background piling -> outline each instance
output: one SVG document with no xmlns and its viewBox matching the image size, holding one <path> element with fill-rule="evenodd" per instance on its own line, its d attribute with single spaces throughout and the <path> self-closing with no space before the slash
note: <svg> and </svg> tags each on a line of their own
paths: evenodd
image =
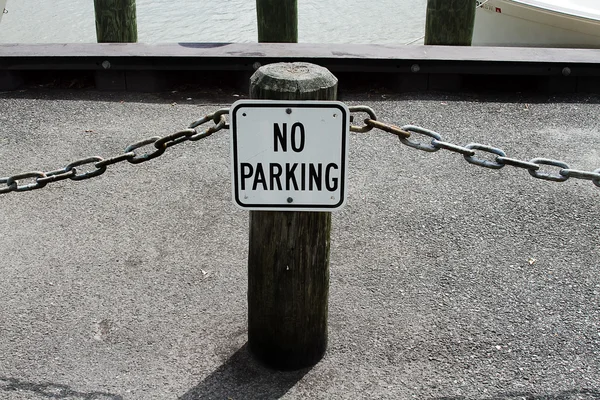
<svg viewBox="0 0 600 400">
<path fill-rule="evenodd" d="M 114 43 L 137 42 L 138 37 L 137 33 L 136 0 L 94 0 L 97 43 Z"/>
<path fill-rule="evenodd" d="M 258 42 L 264 42 L 298 43 L 298 13 L 297 0 L 256 0 L 257 19 L 258 29 Z"/>
<path fill-rule="evenodd" d="M 476 3 L 471 0 L 428 0 L 427 4 L 425 34 L 425 45 L 453 45 L 470 46 L 472 41 L 474 23 L 475 19 Z"/>
</svg>

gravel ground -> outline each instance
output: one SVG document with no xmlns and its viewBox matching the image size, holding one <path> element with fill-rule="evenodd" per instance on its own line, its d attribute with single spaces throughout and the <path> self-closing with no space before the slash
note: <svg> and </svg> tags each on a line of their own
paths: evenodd
<svg viewBox="0 0 600 400">
<path fill-rule="evenodd" d="M 329 347 L 325 358 L 313 368 L 285 373 L 270 370 L 252 360 L 246 345 L 246 271 L 248 214 L 231 204 L 229 140 L 226 130 L 202 141 L 174 146 L 158 159 L 140 165 L 118 164 L 94 180 L 54 182 L 41 190 L 0 195 L 0 367 L 0 399 L 304 399 L 412 399 L 551 400 L 600 399 L 600 189 L 588 181 L 544 182 L 513 166 L 493 171 L 470 165 L 460 156 L 446 151 L 425 153 L 401 145 L 394 136 L 381 132 L 351 135 L 348 205 L 333 216 L 329 332 Z M 137 94 L 32 88 L 19 92 L 0 94 L 0 176 L 35 170 L 50 171 L 87 156 L 119 155 L 126 145 L 149 136 L 164 135 L 186 127 L 190 121 L 241 98 L 224 92 L 215 97 L 204 93 Z M 366 94 L 344 93 L 343 102 L 373 106 L 385 122 L 420 125 L 441 132 L 444 140 L 463 145 L 470 142 L 491 144 L 522 160 L 540 157 L 560 159 L 573 168 L 591 171 L 600 167 L 600 98 L 587 96 L 549 97 L 426 94 L 396 95 L 373 91 Z"/>
</svg>

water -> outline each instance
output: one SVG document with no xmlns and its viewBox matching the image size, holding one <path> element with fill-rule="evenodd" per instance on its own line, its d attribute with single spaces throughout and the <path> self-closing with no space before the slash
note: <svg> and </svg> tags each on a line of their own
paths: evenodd
<svg viewBox="0 0 600 400">
<path fill-rule="evenodd" d="M 424 35 L 426 0 L 331 0 L 327 2 L 316 0 L 299 0 L 299 43 L 359 43 L 404 44 Z M 257 42 L 255 0 L 185 0 L 175 1 L 137 0 L 138 41 L 145 43 L 184 42 Z M 93 0 L 8 0 L 7 7 L 8 13 L 4 15 L 0 24 L 0 43 L 91 43 L 96 42 Z"/>
</svg>

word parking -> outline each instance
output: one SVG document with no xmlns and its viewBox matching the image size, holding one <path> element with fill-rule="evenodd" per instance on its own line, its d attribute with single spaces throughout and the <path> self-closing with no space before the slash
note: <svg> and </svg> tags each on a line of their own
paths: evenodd
<svg viewBox="0 0 600 400">
<path fill-rule="evenodd" d="M 329 163 L 325 165 L 321 163 L 293 163 L 287 162 L 283 164 L 270 162 L 266 163 L 241 163 L 241 189 L 245 190 L 248 183 L 252 184 L 252 190 L 257 190 L 260 185 L 263 190 L 310 190 L 326 190 L 334 193 L 338 188 L 340 166 L 336 163 Z M 274 123 L 273 134 L 274 141 L 273 148 L 274 152 L 291 150 L 298 153 L 304 149 L 305 139 L 305 128 L 299 121 L 292 125 L 290 146 L 288 148 L 288 139 L 287 124 L 283 122 L 283 128 L 279 123 Z"/>
</svg>

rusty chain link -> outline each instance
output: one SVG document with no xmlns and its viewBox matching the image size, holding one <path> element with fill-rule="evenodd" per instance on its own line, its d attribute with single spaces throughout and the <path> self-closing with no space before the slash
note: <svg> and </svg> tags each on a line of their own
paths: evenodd
<svg viewBox="0 0 600 400">
<path fill-rule="evenodd" d="M 470 143 L 463 146 L 444 141 L 439 133 L 413 125 L 397 126 L 379 121 L 376 112 L 368 106 L 350 106 L 351 124 L 354 120 L 355 114 L 362 113 L 367 115 L 363 125 L 350 125 L 350 132 L 363 133 L 368 132 L 375 128 L 398 136 L 402 143 L 410 147 L 427 152 L 436 152 L 442 149 L 461 154 L 468 163 L 491 169 L 500 169 L 507 165 L 527 170 L 532 177 L 539 179 L 558 182 L 563 182 L 571 178 L 591 181 L 595 186 L 600 187 L 600 168 L 592 172 L 572 169 L 562 161 L 543 158 L 534 158 L 528 161 L 507 157 L 503 149 L 476 143 Z M 63 168 L 48 172 L 32 171 L 0 178 L 0 194 L 12 192 L 28 191 L 43 188 L 49 183 L 70 179 L 76 181 L 84 180 L 104 174 L 108 166 L 125 161 L 134 164 L 142 163 L 160 156 L 170 147 L 186 141 L 196 141 L 207 137 L 223 129 L 230 129 L 225 117 L 229 112 L 229 108 L 222 108 L 190 124 L 189 128 L 161 137 L 157 135 L 126 146 L 124 153 L 107 159 L 97 156 L 85 158 L 68 164 Z M 554 173 L 539 171 L 542 165 L 557 167 L 558 171 Z M 495 155 L 492 161 L 477 156 L 477 152 Z M 94 170 L 80 173 L 77 169 L 83 166 L 92 166 Z M 200 131 L 196 128 L 213 121 L 212 126 Z M 142 152 L 138 150 L 151 145 L 151 151 Z M 25 184 L 18 182 L 27 179 L 33 182 Z M 423 136 L 432 140 L 428 142 L 418 138 Z"/>
<path fill-rule="evenodd" d="M 68 164 L 63 168 L 48 172 L 32 171 L 14 175 L 8 177 L 0 178 L 0 194 L 12 192 L 28 191 L 43 188 L 49 183 L 70 179 L 76 181 L 84 180 L 101 175 L 106 171 L 108 166 L 126 161 L 132 164 L 142 163 L 158 157 L 164 153 L 167 148 L 186 141 L 196 141 L 207 137 L 223 129 L 229 129 L 225 116 L 230 112 L 227 107 L 216 111 L 192 123 L 188 128 L 163 137 L 155 136 L 133 143 L 126 147 L 124 153 L 107 159 L 97 156 L 85 158 Z M 81 173 L 77 170 L 83 166 L 92 166 L 93 170 Z M 196 129 L 212 121 L 214 125 L 202 130 Z M 20 180 L 33 180 L 33 182 L 25 184 L 20 184 Z M 153 146 L 145 152 L 140 152 L 141 148 Z"/>
<path fill-rule="evenodd" d="M 476 143 L 472 143 L 462 146 L 444 141 L 439 133 L 421 127 L 410 125 L 399 127 L 379 121 L 374 110 L 365 106 L 352 106 L 348 108 L 351 113 L 363 113 L 370 117 L 364 120 L 364 126 L 351 125 L 350 131 L 360 133 L 364 133 L 376 128 L 395 135 L 399 137 L 401 143 L 413 148 L 427 152 L 436 152 L 442 149 L 461 154 L 467 162 L 479 166 L 492 169 L 500 169 L 507 165 L 527 170 L 532 177 L 539 179 L 557 182 L 563 182 L 571 178 L 591 181 L 595 186 L 600 187 L 600 168 L 591 172 L 572 169 L 564 162 L 557 160 L 542 158 L 536 158 L 526 161 L 507 157 L 503 150 L 495 147 Z M 484 153 L 490 153 L 496 156 L 493 161 L 477 157 L 477 151 Z M 546 165 L 560 168 L 554 173 L 539 171 L 542 165 Z M 429 142 L 417 139 L 421 135 L 431 139 Z"/>
</svg>

